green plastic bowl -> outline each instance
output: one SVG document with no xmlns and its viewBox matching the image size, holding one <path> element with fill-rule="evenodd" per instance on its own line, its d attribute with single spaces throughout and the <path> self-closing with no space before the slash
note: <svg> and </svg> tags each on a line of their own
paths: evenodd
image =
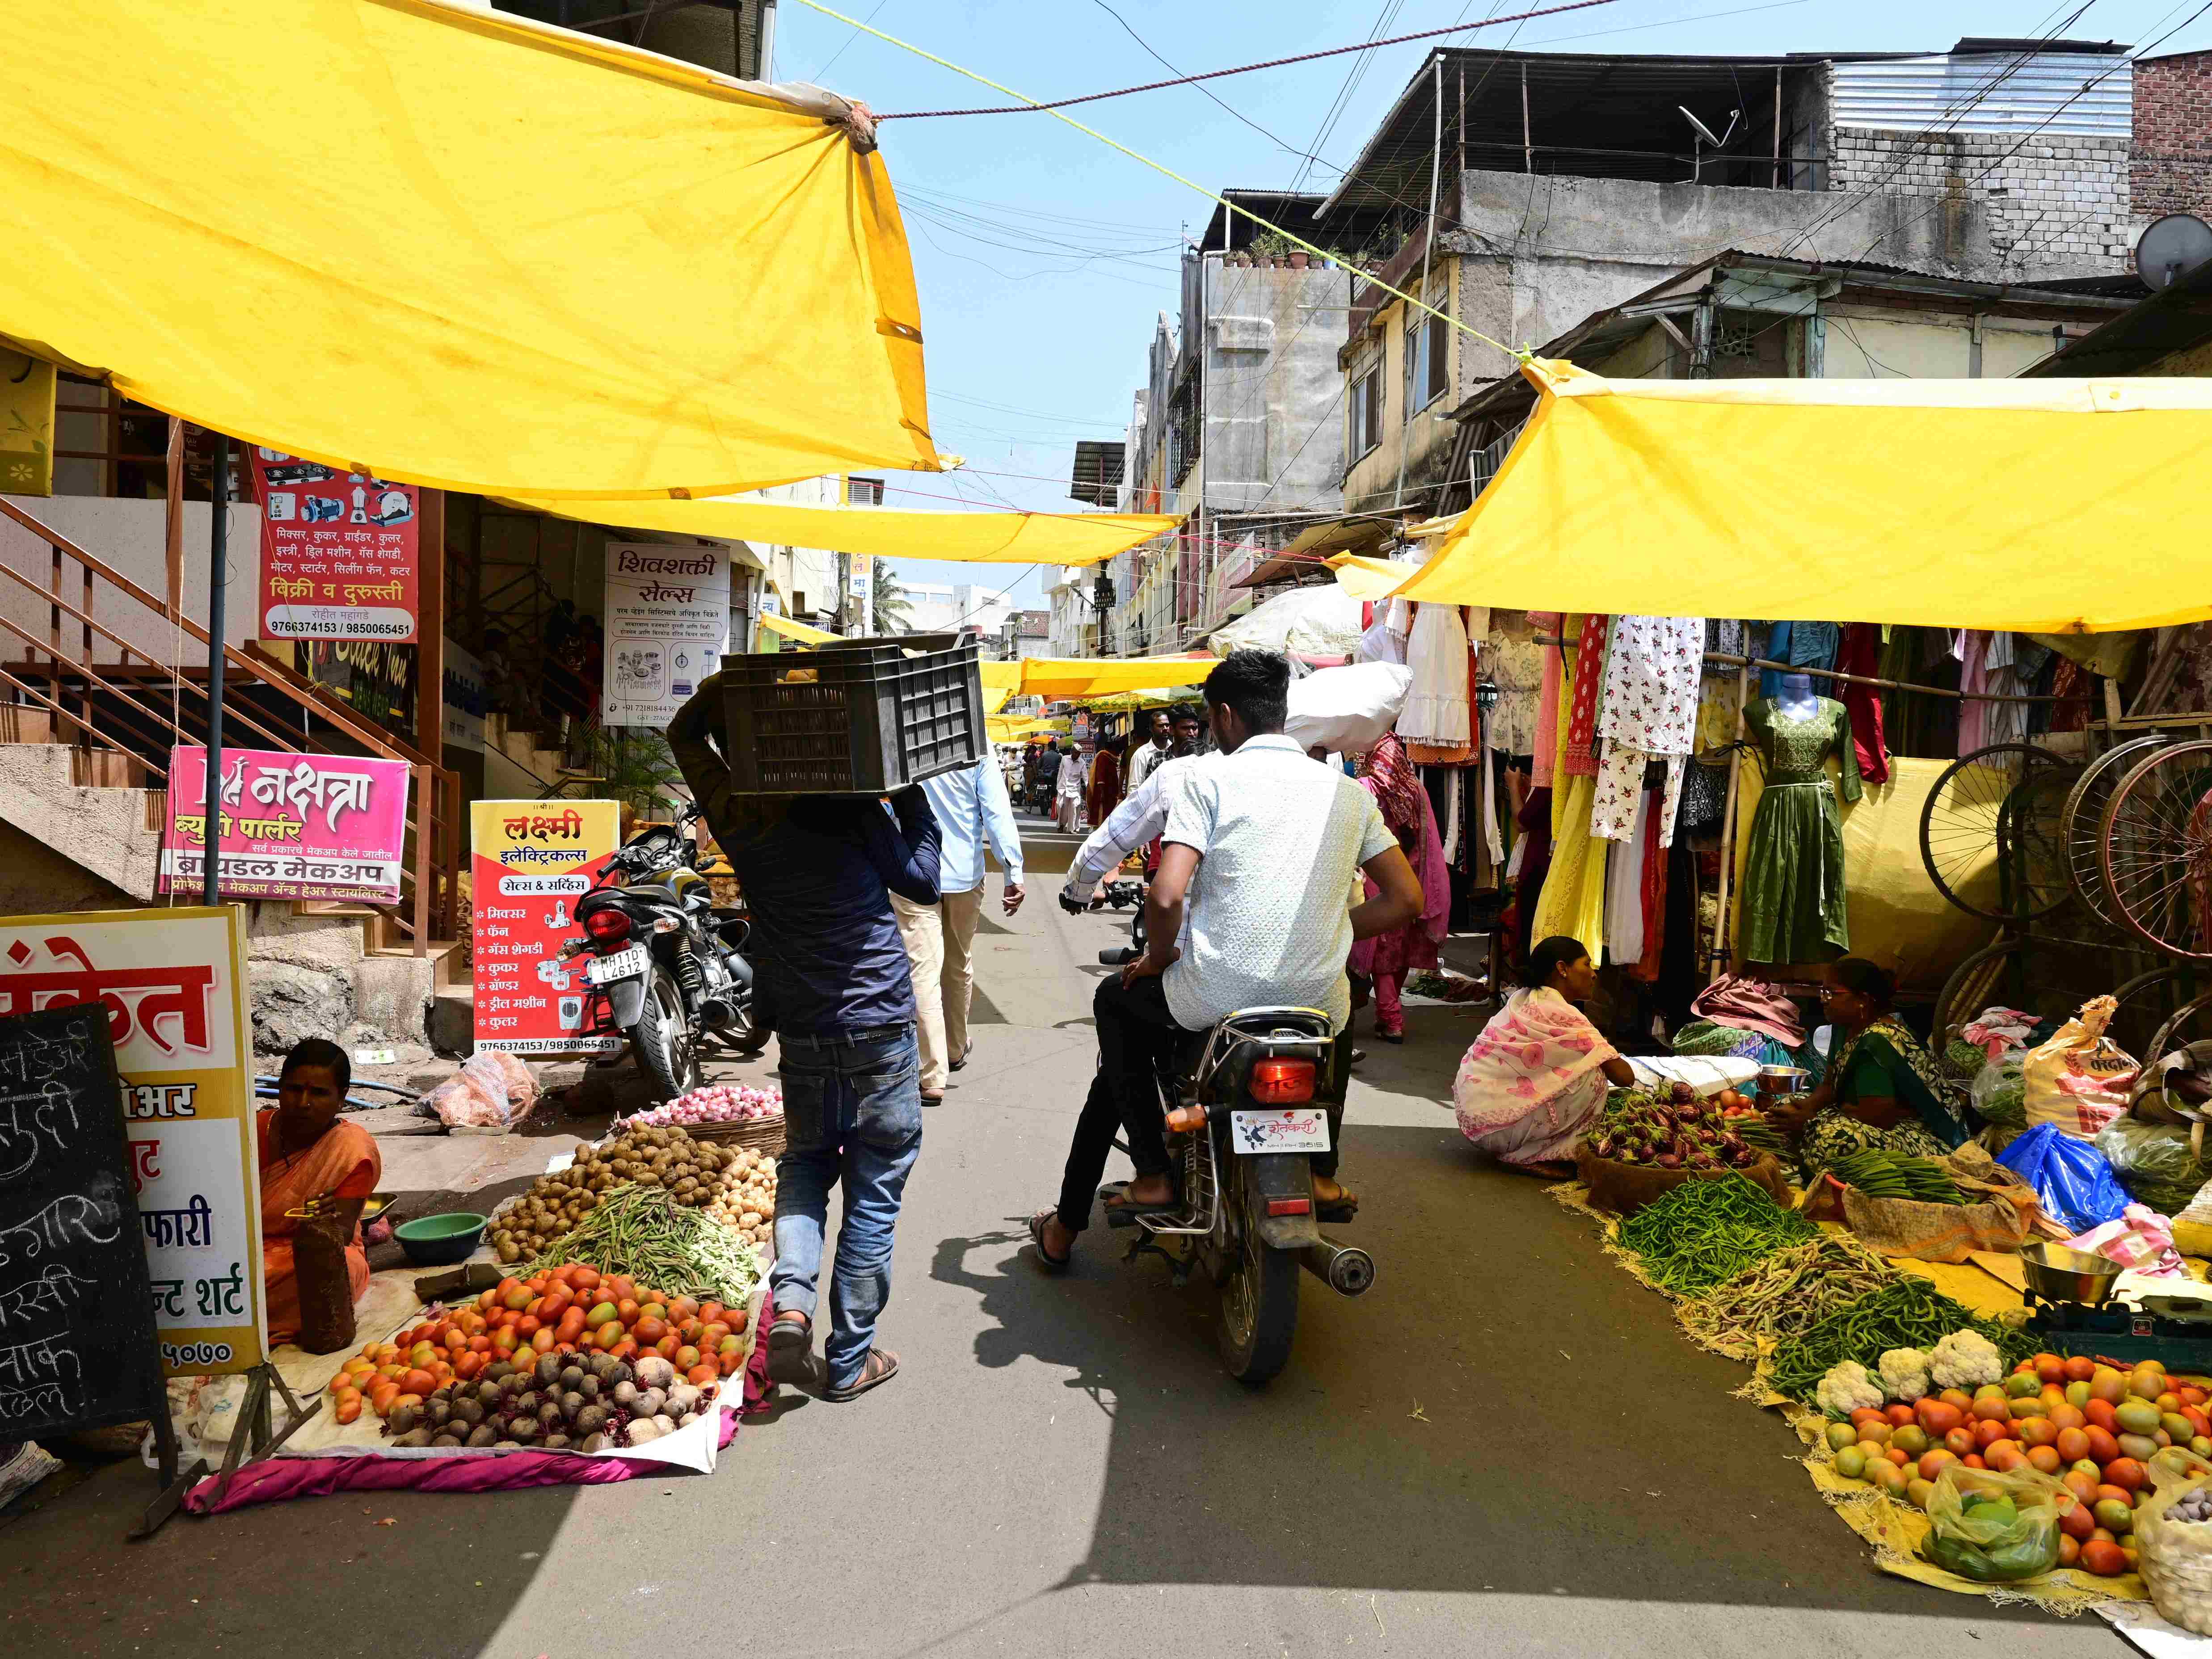
<svg viewBox="0 0 2212 1659">
<path fill-rule="evenodd" d="M 449 1212 L 421 1218 L 396 1225 L 393 1231 L 410 1261 L 418 1265 L 444 1265 L 462 1262 L 475 1252 L 489 1224 L 487 1216 L 467 1212 Z"/>
</svg>

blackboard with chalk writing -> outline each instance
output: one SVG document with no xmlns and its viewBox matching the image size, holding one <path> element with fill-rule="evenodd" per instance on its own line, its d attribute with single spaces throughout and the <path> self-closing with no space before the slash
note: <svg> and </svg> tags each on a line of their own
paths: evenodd
<svg viewBox="0 0 2212 1659">
<path fill-rule="evenodd" d="M 0 1443 L 153 1417 L 165 1408 L 151 1287 L 140 1220 L 131 1181 L 120 1082 L 104 1005 L 79 1004 L 0 1018 Z"/>
</svg>

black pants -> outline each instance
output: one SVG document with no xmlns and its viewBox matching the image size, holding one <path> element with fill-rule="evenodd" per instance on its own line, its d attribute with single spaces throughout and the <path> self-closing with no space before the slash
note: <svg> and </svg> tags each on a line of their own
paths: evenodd
<svg viewBox="0 0 2212 1659">
<path fill-rule="evenodd" d="M 1158 975 L 1139 978 L 1126 988 L 1117 973 L 1099 981 L 1093 1005 L 1101 1060 L 1071 1142 L 1058 1212 L 1062 1225 L 1079 1233 L 1087 1224 L 1117 1128 L 1124 1133 L 1138 1176 L 1160 1176 L 1170 1170 L 1157 1073 L 1160 1060 L 1191 1037 L 1169 1010 Z"/>
</svg>

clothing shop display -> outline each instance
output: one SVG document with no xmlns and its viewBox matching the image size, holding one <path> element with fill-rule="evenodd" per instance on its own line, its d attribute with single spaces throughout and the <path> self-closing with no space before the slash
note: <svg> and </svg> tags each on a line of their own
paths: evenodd
<svg viewBox="0 0 2212 1659">
<path fill-rule="evenodd" d="M 1580 618 L 1571 682 L 1567 690 L 1565 735 L 1561 746 L 1559 769 L 1566 775 L 1595 777 L 1599 769 L 1596 749 L 1597 720 L 1602 697 L 1610 617 L 1594 613 Z"/>
<path fill-rule="evenodd" d="M 1690 1009 L 1697 1017 L 1717 1024 L 1762 1034 L 1793 1050 L 1802 1046 L 1806 1035 L 1796 1004 L 1782 987 L 1747 976 L 1727 975 L 1714 981 L 1694 999 Z"/>
<path fill-rule="evenodd" d="M 1551 854 L 1552 787 L 1546 786 L 1533 788 L 1515 817 L 1521 834 L 1515 847 L 1516 915 L 1512 960 L 1516 963 L 1525 961 L 1534 941 L 1532 929 L 1540 893 L 1548 875 Z"/>
<path fill-rule="evenodd" d="M 1631 832 L 1626 837 L 1613 837 L 1607 857 L 1605 913 L 1607 945 L 1613 966 L 1632 966 L 1640 962 L 1644 951 L 1644 861 L 1653 826 L 1650 807 L 1653 792 L 1637 790 L 1630 810 Z"/>
<path fill-rule="evenodd" d="M 1877 785 L 1887 782 L 1889 775 L 1888 753 L 1885 746 L 1881 699 L 1878 687 L 1849 681 L 1839 683 L 1837 696 L 1850 714 L 1854 742 L 1863 781 Z M 1842 672 L 1878 678 L 1881 651 L 1879 626 L 1856 623 L 1846 629 L 1835 665 Z"/>
<path fill-rule="evenodd" d="M 1560 685 L 1559 750 L 1553 797 L 1553 848 L 1549 870 L 1532 925 L 1535 939 L 1565 935 L 1580 941 L 1594 960 L 1601 960 L 1604 942 L 1605 858 L 1611 844 L 1591 836 L 1590 822 L 1596 780 L 1595 758 L 1578 768 L 1571 755 L 1576 747 L 1590 748 L 1594 738 L 1597 685 L 1603 677 L 1605 617 L 1572 616 L 1565 620 L 1562 637 L 1571 635 L 1579 642 L 1566 660 Z M 1587 708 L 1587 721 L 1573 711 Z"/>
<path fill-rule="evenodd" d="M 1625 840 L 1632 833 L 1646 763 L 1662 757 L 1667 763 L 1664 802 L 1655 831 L 1662 845 L 1671 844 L 1686 757 L 1694 748 L 1705 628 L 1704 618 L 1623 616 L 1613 619 L 1594 730 L 1604 747 L 1595 796 L 1591 832 L 1607 840 Z"/>
<path fill-rule="evenodd" d="M 2014 667 L 2014 635 L 2006 631 L 1966 630 L 1956 637 L 1951 653 L 1960 662 L 1960 690 L 1969 696 L 1962 701 L 1959 723 L 1958 753 L 1962 756 L 1990 744 L 2021 742 L 2026 735 L 2026 704 L 1985 701 L 1971 695 L 2014 696 L 2020 690 Z"/>
<path fill-rule="evenodd" d="M 1701 667 L 1694 753 L 1726 746 L 1737 739 L 1743 699 L 1740 665 L 1705 661 Z M 1714 618 L 1706 621 L 1705 650 L 1710 654 L 1738 657 L 1751 656 L 1748 625 L 1740 620 Z"/>
<path fill-rule="evenodd" d="M 1497 609 L 1480 654 L 1480 671 L 1497 687 L 1498 697 L 1485 722 L 1484 739 L 1489 748 L 1515 755 L 1534 753 L 1538 740 L 1539 699 L 1544 684 L 1546 647 L 1537 644 L 1528 613 Z"/>
<path fill-rule="evenodd" d="M 1464 741 L 1455 743 L 1407 740 L 1409 759 L 1415 764 L 1425 767 L 1471 765 L 1479 756 L 1482 739 L 1482 720 L 1476 712 L 1475 689 L 1479 677 L 1474 646 L 1471 642 L 1465 653 L 1463 696 L 1468 714 L 1468 736 Z M 1480 608 L 1480 614 L 1486 627 L 1487 608 Z"/>
<path fill-rule="evenodd" d="M 1738 957 L 1747 962 L 1769 963 L 1816 963 L 1838 957 L 1850 949 L 1842 833 L 1837 793 L 1822 765 L 1832 754 L 1840 761 L 1843 800 L 1856 803 L 1863 793 L 1848 710 L 1833 698 L 1820 697 L 1809 714 L 1794 717 L 1771 699 L 1761 699 L 1746 710 L 1746 723 L 1763 763 L 1763 787 L 1750 830 L 1741 896 Z"/>
<path fill-rule="evenodd" d="M 1565 675 L 1565 647 L 1555 644 L 1541 647 L 1544 654 L 1543 672 L 1538 699 L 1534 745 L 1532 754 L 1532 782 L 1535 787 L 1548 789 L 1555 783 L 1558 743 L 1558 727 L 1563 701 L 1563 682 Z M 1549 626 L 1556 636 L 1560 619 L 1554 617 Z"/>
<path fill-rule="evenodd" d="M 1406 654 L 1406 665 L 1412 672 L 1412 684 L 1396 724 L 1400 738 L 1409 746 L 1466 747 L 1472 741 L 1473 727 L 1468 696 L 1469 640 L 1458 606 L 1424 603 L 1417 605 Z"/>
</svg>

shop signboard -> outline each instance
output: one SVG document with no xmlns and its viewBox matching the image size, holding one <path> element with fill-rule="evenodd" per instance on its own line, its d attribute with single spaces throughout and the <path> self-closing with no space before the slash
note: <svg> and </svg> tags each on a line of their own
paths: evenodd
<svg viewBox="0 0 2212 1659">
<path fill-rule="evenodd" d="M 574 919 L 576 901 L 590 889 L 619 844 L 619 805 L 611 800 L 478 801 L 471 805 L 474 1036 L 478 1044 L 530 1056 L 616 1052 L 621 1037 L 582 1036 L 586 993 L 581 957 L 562 959 L 560 946 L 580 933 Z"/>
<path fill-rule="evenodd" d="M 263 507 L 263 539 L 258 615 L 259 636 L 270 640 L 362 640 L 403 644 L 417 639 L 420 489 L 258 447 L 252 451 L 257 491 Z"/>
<path fill-rule="evenodd" d="M 120 1082 L 130 1182 L 150 1277 L 153 1322 L 166 1376 L 239 1373 L 263 1361 L 267 1350 L 257 1139 L 246 1012 L 244 911 L 234 905 L 12 916 L 0 922 L 0 1018 L 88 1003 L 102 1008 Z M 98 1094 L 78 1096 L 73 1107 L 52 1098 L 0 1103 L 0 1157 L 20 1156 L 33 1130 L 49 1133 Z M 15 1230 L 0 1237 L 0 1257 L 33 1248 Z"/>
<path fill-rule="evenodd" d="M 298 648 L 302 669 L 308 678 L 349 703 L 355 712 L 394 732 L 410 736 L 414 732 L 418 652 L 414 648 L 360 640 L 316 640 L 302 641 Z"/>
<path fill-rule="evenodd" d="M 220 893 L 229 896 L 397 903 L 400 898 L 410 766 L 404 760 L 224 749 L 218 848 Z M 205 846 L 206 750 L 180 745 L 171 750 L 167 826 L 156 892 L 204 892 Z"/>
<path fill-rule="evenodd" d="M 605 680 L 602 715 L 604 726 L 664 729 L 703 678 L 717 671 L 729 639 L 731 553 L 720 546 L 609 543 L 604 617 Z"/>
</svg>

